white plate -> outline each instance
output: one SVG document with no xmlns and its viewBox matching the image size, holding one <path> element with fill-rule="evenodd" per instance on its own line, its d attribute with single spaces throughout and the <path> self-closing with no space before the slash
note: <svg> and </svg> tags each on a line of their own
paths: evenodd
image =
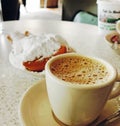
<svg viewBox="0 0 120 126">
<path fill-rule="evenodd" d="M 45 80 L 42 80 L 35 84 L 26 91 L 22 98 L 20 105 L 20 112 L 19 110 L 20 119 L 22 123 L 22 125 L 27 126 L 59 126 L 59 124 L 55 121 L 51 112 L 51 110 L 47 94 L 46 89 L 46 87 Z M 113 100 L 108 101 L 98 120 L 99 120 L 103 119 L 108 116 L 117 110 L 118 110 L 118 106 L 116 100 L 117 99 L 113 99 Z M 120 120 L 118 120 L 111 124 L 108 125 L 111 126 L 120 126 Z"/>
<path fill-rule="evenodd" d="M 115 46 L 113 42 L 112 43 L 111 38 L 115 35 L 119 35 L 118 32 L 112 32 L 108 34 L 105 36 L 105 42 L 113 49 L 114 49 L 115 52 L 119 54 L 120 54 L 120 44 L 118 44 L 118 48 L 116 49 L 115 50 L 113 46 Z"/>
<path fill-rule="evenodd" d="M 112 32 L 107 34 L 106 33 L 105 40 L 106 42 L 112 46 L 113 42 L 112 43 L 111 38 L 115 35 L 119 35 L 118 32 Z"/>
</svg>

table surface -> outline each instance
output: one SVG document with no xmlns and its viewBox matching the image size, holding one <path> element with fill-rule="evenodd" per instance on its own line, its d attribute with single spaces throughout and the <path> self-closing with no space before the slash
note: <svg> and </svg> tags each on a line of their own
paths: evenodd
<svg viewBox="0 0 120 126">
<path fill-rule="evenodd" d="M 120 62 L 119 64 L 120 59 L 120 55 L 117 54 L 104 40 L 104 36 L 99 34 L 97 26 L 90 25 L 63 21 L 55 21 L 49 20 L 51 21 L 45 20 L 23 20 L 21 21 L 14 21 L 6 22 L 2 23 L 5 33 L 10 34 L 8 33 L 19 31 L 19 32 L 23 32 L 27 30 L 34 34 L 38 35 L 42 33 L 52 33 L 61 35 L 68 42 L 71 47 L 81 54 L 86 55 L 92 56 L 99 57 L 106 60 L 112 64 L 117 69 L 119 76 L 120 74 Z M 10 64 L 8 59 L 9 53 L 11 49 L 11 44 L 7 42 L 5 37 L 3 34 L 0 38 L 0 90 L 0 125 L 3 126 L 20 126 L 20 123 L 18 115 L 19 103 L 22 96 L 25 91 L 32 85 L 40 80 L 40 79 L 44 77 L 38 74 L 20 70 L 15 68 Z"/>
</svg>

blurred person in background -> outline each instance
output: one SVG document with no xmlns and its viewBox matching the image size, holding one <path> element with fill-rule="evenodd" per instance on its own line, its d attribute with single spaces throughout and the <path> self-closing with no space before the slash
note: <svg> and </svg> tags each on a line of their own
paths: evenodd
<svg viewBox="0 0 120 126">
<path fill-rule="evenodd" d="M 73 20 L 74 18 L 77 13 L 81 11 L 92 13 L 93 15 L 97 15 L 97 7 L 96 0 L 63 0 L 62 7 L 62 20 L 74 21 Z"/>
<path fill-rule="evenodd" d="M 19 0 L 1 0 L 2 12 L 3 17 L 3 21 L 17 20 L 19 20 L 20 14 L 20 4 Z"/>
</svg>

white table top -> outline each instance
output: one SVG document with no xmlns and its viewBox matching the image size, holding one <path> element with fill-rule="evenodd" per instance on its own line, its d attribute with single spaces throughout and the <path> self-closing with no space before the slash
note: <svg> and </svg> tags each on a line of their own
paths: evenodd
<svg viewBox="0 0 120 126">
<path fill-rule="evenodd" d="M 12 32 L 18 31 L 23 32 L 27 30 L 31 32 L 39 35 L 41 33 L 52 33 L 61 35 L 69 44 L 72 47 L 78 52 L 81 54 L 100 57 L 108 61 L 114 66 L 117 68 L 119 76 L 120 74 L 120 55 L 119 55 L 112 50 L 105 42 L 103 36 L 98 33 L 98 29 L 97 26 L 90 25 L 77 23 L 62 21 L 57 21 L 37 20 L 23 20 L 21 21 L 16 21 L 4 22 L 3 25 L 5 31 L 9 33 Z M 18 113 L 19 103 L 22 96 L 26 89 L 30 87 L 33 84 L 42 78 L 37 74 L 31 74 L 30 72 L 26 72 L 15 68 L 9 63 L 8 56 L 11 49 L 11 45 L 3 38 L 1 38 L 0 43 L 0 95 L 0 125 L 3 126 L 20 126 L 20 122 L 18 117 Z"/>
</svg>

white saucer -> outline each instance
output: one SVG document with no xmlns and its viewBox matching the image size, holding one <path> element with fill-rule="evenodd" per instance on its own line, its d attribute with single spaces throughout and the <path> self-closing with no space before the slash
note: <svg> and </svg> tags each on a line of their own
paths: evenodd
<svg viewBox="0 0 120 126">
<path fill-rule="evenodd" d="M 20 104 L 20 109 L 19 111 L 20 119 L 22 123 L 22 125 L 27 126 L 59 126 L 59 125 L 54 119 L 51 110 L 47 94 L 46 89 L 46 87 L 45 80 L 42 80 L 35 84 L 27 90 L 23 96 L 21 101 Z M 118 106 L 116 100 L 117 99 L 112 99 L 114 100 L 109 100 L 106 105 L 100 116 L 99 120 L 103 119 L 108 116 L 114 112 L 118 110 Z M 111 126 L 120 126 L 120 120 L 116 120 L 113 124 L 108 125 Z"/>
</svg>

